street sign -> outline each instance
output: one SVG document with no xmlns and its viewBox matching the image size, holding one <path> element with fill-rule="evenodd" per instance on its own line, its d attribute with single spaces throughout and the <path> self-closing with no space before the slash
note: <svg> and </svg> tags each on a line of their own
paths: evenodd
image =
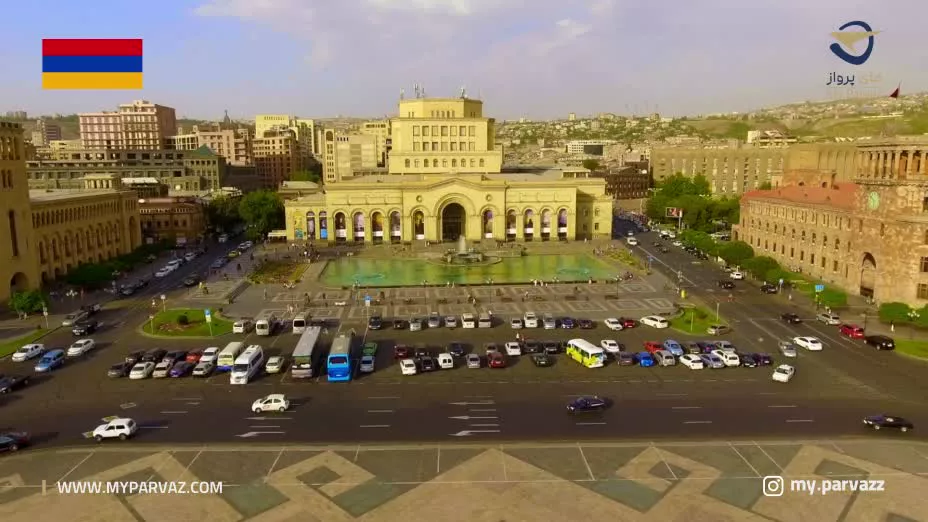
<svg viewBox="0 0 928 522">
<path fill-rule="evenodd" d="M 205 321 L 208 323 L 211 323 L 211 313 L 210 309 L 205 309 L 204 312 L 205 317 Z"/>
<path fill-rule="evenodd" d="M 780 278 L 778 282 L 779 286 L 783 286 L 784 284 L 784 279 L 782 278 Z"/>
<path fill-rule="evenodd" d="M 365 306 L 370 307 L 372 299 L 371 296 L 365 296 Z"/>
<path fill-rule="evenodd" d="M 823 284 L 816 284 L 815 287 L 815 292 L 818 293 L 823 292 L 825 288 L 825 285 Z"/>
</svg>

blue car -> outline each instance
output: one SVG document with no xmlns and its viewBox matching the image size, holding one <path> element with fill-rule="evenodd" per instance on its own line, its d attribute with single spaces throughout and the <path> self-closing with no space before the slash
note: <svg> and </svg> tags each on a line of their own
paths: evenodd
<svg viewBox="0 0 928 522">
<path fill-rule="evenodd" d="M 651 353 L 645 352 L 639 352 L 637 355 L 637 359 L 639 366 L 644 367 L 650 367 L 655 365 L 655 361 Z"/>
<path fill-rule="evenodd" d="M 685 354 L 685 351 L 680 343 L 672 339 L 668 339 L 663 342 L 663 346 L 665 350 L 669 351 L 674 357 L 679 357 Z"/>
<path fill-rule="evenodd" d="M 58 349 L 45 353 L 34 367 L 34 371 L 41 373 L 49 372 L 63 365 L 65 358 L 65 354 L 64 350 Z"/>
<path fill-rule="evenodd" d="M 574 319 L 566 317 L 561 319 L 561 327 L 564 329 L 571 329 L 575 328 L 575 323 Z"/>
</svg>

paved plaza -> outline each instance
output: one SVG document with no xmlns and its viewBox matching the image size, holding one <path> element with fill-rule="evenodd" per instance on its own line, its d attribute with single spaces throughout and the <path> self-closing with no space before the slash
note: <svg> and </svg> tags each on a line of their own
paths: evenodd
<svg viewBox="0 0 928 522">
<path fill-rule="evenodd" d="M 928 498 L 914 493 L 928 491 L 928 447 L 918 442 L 843 440 L 802 442 L 792 441 L 631 444 L 475 445 L 352 447 L 252 447 L 128 448 L 107 446 L 96 449 L 64 449 L 21 453 L 0 461 L 0 515 L 12 520 L 186 520 L 272 522 L 368 520 L 372 521 L 553 521 L 557 520 L 756 521 L 917 521 L 928 520 Z M 158 495 L 85 495 L 59 493 L 56 483 L 71 481 L 222 481 L 223 493 L 165 498 Z M 786 491 L 782 497 L 763 497 L 761 476 L 778 475 L 793 479 L 885 481 L 884 492 L 837 492 L 825 495 Z"/>
</svg>

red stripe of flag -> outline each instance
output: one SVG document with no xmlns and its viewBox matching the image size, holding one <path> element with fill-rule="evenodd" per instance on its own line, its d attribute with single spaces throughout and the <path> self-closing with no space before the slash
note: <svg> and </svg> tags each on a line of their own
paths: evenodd
<svg viewBox="0 0 928 522">
<path fill-rule="evenodd" d="M 143 39 L 42 39 L 42 56 L 143 56 Z"/>
</svg>

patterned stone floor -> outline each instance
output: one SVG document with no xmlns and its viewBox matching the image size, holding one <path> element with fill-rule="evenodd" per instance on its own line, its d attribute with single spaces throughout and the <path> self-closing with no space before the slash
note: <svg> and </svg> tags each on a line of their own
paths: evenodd
<svg viewBox="0 0 928 522">
<path fill-rule="evenodd" d="M 928 522 L 928 445 L 897 439 L 869 440 L 655 444 L 513 445 L 491 446 L 470 445 L 357 447 L 274 447 L 146 448 L 123 445 L 19 453 L 0 459 L 0 518 L 8 520 L 131 521 L 185 520 L 271 522 L 340 521 L 448 521 L 491 522 L 584 520 L 589 521 L 805 521 Z M 57 485 L 73 481 L 222 481 L 223 493 L 206 495 L 145 495 L 65 494 Z M 884 491 L 836 492 L 826 495 L 786 490 L 780 498 L 762 495 L 762 476 L 781 475 L 787 480 L 883 480 Z"/>
</svg>

